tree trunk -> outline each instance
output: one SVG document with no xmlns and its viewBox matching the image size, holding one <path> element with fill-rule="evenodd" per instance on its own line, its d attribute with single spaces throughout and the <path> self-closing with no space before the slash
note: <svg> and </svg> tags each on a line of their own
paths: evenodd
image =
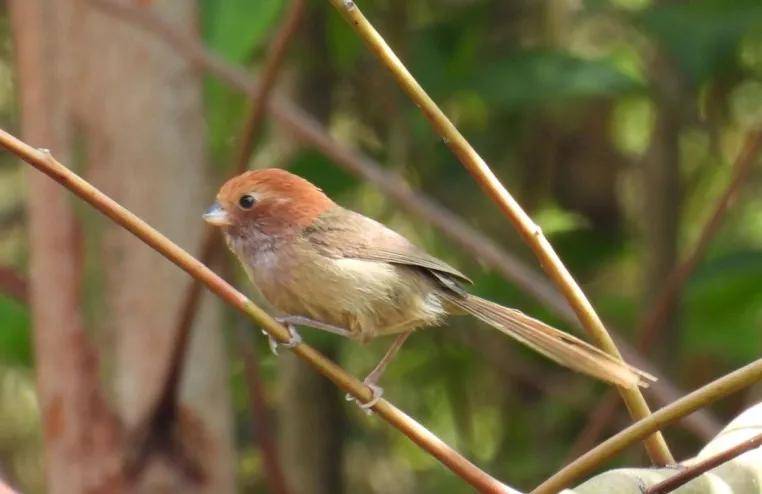
<svg viewBox="0 0 762 494">
<path fill-rule="evenodd" d="M 121 427 L 105 402 L 98 380 L 98 365 L 94 350 L 87 338 L 80 309 L 81 254 L 78 225 L 67 192 L 52 180 L 35 171 L 29 173 L 28 204 L 30 258 L 30 302 L 34 332 L 37 385 L 45 444 L 45 467 L 48 492 L 56 494 L 116 491 L 121 483 L 120 469 L 122 448 Z M 66 163 L 72 155 L 68 132 L 66 87 L 67 83 L 68 53 L 65 49 L 66 11 L 56 8 L 59 2 L 42 0 L 16 0 L 9 2 L 19 80 L 23 136 L 30 143 L 48 148 Z"/>
<path fill-rule="evenodd" d="M 164 379 L 187 276 L 123 230 L 99 219 L 89 212 L 82 216 L 87 250 L 82 264 L 76 221 L 64 192 L 47 179 L 35 175 L 31 180 L 30 203 L 32 258 L 32 292 L 40 392 L 46 437 L 48 481 L 54 492 L 86 492 L 106 489 L 106 481 L 122 471 L 123 460 L 133 454 L 133 431 L 146 419 Z M 82 0 L 18 0 L 12 3 L 24 97 L 25 136 L 37 145 L 53 148 L 62 162 L 75 166 L 101 189 L 192 252 L 197 246 L 204 227 L 199 214 L 212 195 L 213 184 L 205 177 L 205 141 L 200 77 L 170 48 L 143 31 L 98 11 Z M 234 467 L 225 358 L 216 310 L 207 302 L 198 317 L 182 383 L 181 408 L 176 427 L 196 469 L 168 454 L 152 455 L 138 477 L 128 479 L 131 490 L 143 492 L 234 492 Z M 78 290 L 81 283 L 89 296 L 87 307 L 98 308 L 87 318 L 101 341 L 113 344 L 115 397 L 114 414 L 101 396 L 97 365 L 82 328 Z M 195 3 L 182 0 L 165 0 L 147 5 L 187 32 L 196 26 Z"/>
<path fill-rule="evenodd" d="M 144 31 L 86 5 L 79 3 L 77 51 L 78 62 L 76 106 L 87 153 L 87 173 L 96 185 L 191 252 L 199 245 L 204 226 L 199 215 L 212 194 L 210 181 L 206 179 L 203 110 L 200 77 L 175 51 Z M 108 312 L 101 322 L 104 331 L 115 336 L 117 408 L 127 427 L 133 428 L 145 419 L 158 394 L 165 375 L 187 276 L 120 228 L 108 224 L 101 233 L 99 254 L 105 274 L 103 296 Z M 183 423 L 192 425 L 194 452 L 205 483 L 195 485 L 199 492 L 230 492 L 234 491 L 229 400 L 223 347 L 216 309 L 202 306 L 195 327 L 182 385 Z M 181 471 L 156 459 L 150 463 L 143 484 L 145 491 L 188 489 Z M 194 3 L 181 0 L 154 2 L 150 8 L 185 31 L 194 30 L 197 15 Z"/>
</svg>

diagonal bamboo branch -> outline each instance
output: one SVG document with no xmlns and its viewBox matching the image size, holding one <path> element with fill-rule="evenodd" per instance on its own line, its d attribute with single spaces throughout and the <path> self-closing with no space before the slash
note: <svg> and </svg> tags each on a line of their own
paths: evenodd
<svg viewBox="0 0 762 494">
<path fill-rule="evenodd" d="M 657 329 L 663 327 L 664 320 L 677 300 L 685 284 L 703 258 L 712 240 L 716 235 L 729 209 L 736 198 L 762 148 L 762 130 L 754 129 L 747 133 L 739 153 L 734 162 L 732 176 L 727 186 L 716 202 L 708 219 L 704 225 L 695 244 L 685 259 L 676 266 L 667 278 L 663 288 L 647 312 L 637 330 L 639 340 L 637 347 L 646 356 L 657 342 Z M 612 393 L 607 393 L 593 409 L 585 426 L 572 447 L 569 456 L 573 457 L 592 446 L 604 431 L 616 414 L 616 396 Z"/>
<path fill-rule="evenodd" d="M 629 446 L 692 412 L 762 380 L 762 359 L 759 359 L 694 391 L 673 403 L 655 412 L 648 417 L 635 423 L 608 439 L 560 470 L 535 489 L 531 494 L 555 494 L 566 488 Z"/>
<path fill-rule="evenodd" d="M 274 95 L 268 100 L 268 113 L 297 139 L 311 146 L 348 171 L 372 183 L 408 211 L 426 220 L 465 250 L 518 286 L 569 324 L 579 325 L 575 313 L 555 288 L 520 260 L 500 247 L 479 231 L 471 227 L 456 215 L 411 188 L 399 175 L 389 172 L 372 159 L 336 141 L 318 121 L 285 98 Z M 251 96 L 257 94 L 258 83 L 246 72 L 211 52 L 194 38 L 175 28 L 145 9 L 139 9 L 109 0 L 88 0 L 104 11 L 151 32 L 175 49 L 200 70 L 207 71 L 231 87 Z M 670 403 L 684 394 L 664 376 L 659 374 L 646 360 L 621 340 L 619 346 L 625 354 L 627 360 L 637 367 L 644 368 L 660 380 L 649 389 L 661 405 Z M 702 410 L 685 419 L 686 425 L 700 437 L 708 439 L 721 429 L 720 422 L 707 411 Z"/>
<path fill-rule="evenodd" d="M 599 347 L 615 357 L 622 358 L 618 348 L 589 301 L 540 229 L 505 188 L 486 163 L 420 85 L 352 0 L 329 0 L 393 75 L 401 87 L 421 110 L 445 143 L 509 220 L 522 238 L 532 249 L 540 264 L 570 304 L 583 326 Z M 669 464 L 674 461 L 666 443 L 660 433 L 656 433 L 644 442 L 647 451 L 653 463 L 659 465 Z M 651 413 L 640 389 L 623 389 L 619 389 L 633 419 L 642 419 Z"/>
<path fill-rule="evenodd" d="M 245 315 L 279 342 L 286 343 L 290 338 L 289 332 L 258 306 L 196 259 L 141 219 L 120 205 L 54 159 L 47 150 L 38 150 L 0 129 L 0 145 L 65 187 L 106 216 L 130 232 L 193 277 L 202 281 L 206 287 L 229 305 Z M 377 415 L 399 430 L 456 474 L 482 492 L 497 493 L 518 493 L 515 489 L 510 488 L 480 469 L 388 401 L 381 399 L 373 408 Z M 343 390 L 362 401 L 368 401 L 372 398 L 370 390 L 357 379 L 308 345 L 301 343 L 292 349 L 296 355 Z"/>
<path fill-rule="evenodd" d="M 649 487 L 644 494 L 665 494 L 672 492 L 693 479 L 721 465 L 730 461 L 744 453 L 757 448 L 762 447 L 762 434 L 757 435 L 721 452 L 699 461 L 685 468 L 675 475 Z"/>
</svg>

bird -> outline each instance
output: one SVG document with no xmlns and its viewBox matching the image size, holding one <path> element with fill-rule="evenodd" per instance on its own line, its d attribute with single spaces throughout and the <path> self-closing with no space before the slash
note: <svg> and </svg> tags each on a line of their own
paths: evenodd
<svg viewBox="0 0 762 494">
<path fill-rule="evenodd" d="M 362 382 L 372 391 L 372 398 L 359 406 L 368 411 L 379 400 L 384 390 L 377 384 L 384 371 L 413 331 L 442 324 L 449 315 L 469 314 L 563 366 L 623 388 L 646 386 L 655 378 L 578 338 L 548 325 L 523 313 L 472 294 L 464 288 L 473 282 L 461 272 L 415 245 L 405 237 L 375 220 L 337 204 L 319 188 L 303 178 L 282 169 L 269 168 L 248 171 L 230 179 L 222 185 L 213 204 L 203 215 L 205 222 L 220 228 L 228 247 L 238 259 L 252 283 L 278 314 L 275 319 L 287 327 L 291 339 L 282 346 L 294 347 L 303 341 L 294 326 L 312 327 L 363 342 L 385 335 L 397 335 L 386 354 Z M 277 344 L 271 337 L 271 347 L 275 353 Z"/>
</svg>

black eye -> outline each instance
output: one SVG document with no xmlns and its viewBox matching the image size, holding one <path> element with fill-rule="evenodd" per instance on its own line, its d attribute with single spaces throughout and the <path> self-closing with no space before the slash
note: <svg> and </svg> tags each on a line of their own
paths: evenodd
<svg viewBox="0 0 762 494">
<path fill-rule="evenodd" d="M 248 194 L 240 197 L 239 202 L 239 206 L 244 209 L 248 209 L 252 208 L 255 203 L 255 200 L 253 196 Z"/>
</svg>

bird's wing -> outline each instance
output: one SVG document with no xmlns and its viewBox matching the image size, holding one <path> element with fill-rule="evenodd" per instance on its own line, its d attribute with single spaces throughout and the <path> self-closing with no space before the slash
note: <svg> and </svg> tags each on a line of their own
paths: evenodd
<svg viewBox="0 0 762 494">
<path fill-rule="evenodd" d="M 355 212 L 341 208 L 336 208 L 316 220 L 305 232 L 306 238 L 324 255 L 334 258 L 349 258 L 420 267 L 431 272 L 439 279 L 443 275 L 465 283 L 473 283 L 468 277 L 443 261 L 428 254 L 401 235 L 378 222 Z"/>
</svg>

